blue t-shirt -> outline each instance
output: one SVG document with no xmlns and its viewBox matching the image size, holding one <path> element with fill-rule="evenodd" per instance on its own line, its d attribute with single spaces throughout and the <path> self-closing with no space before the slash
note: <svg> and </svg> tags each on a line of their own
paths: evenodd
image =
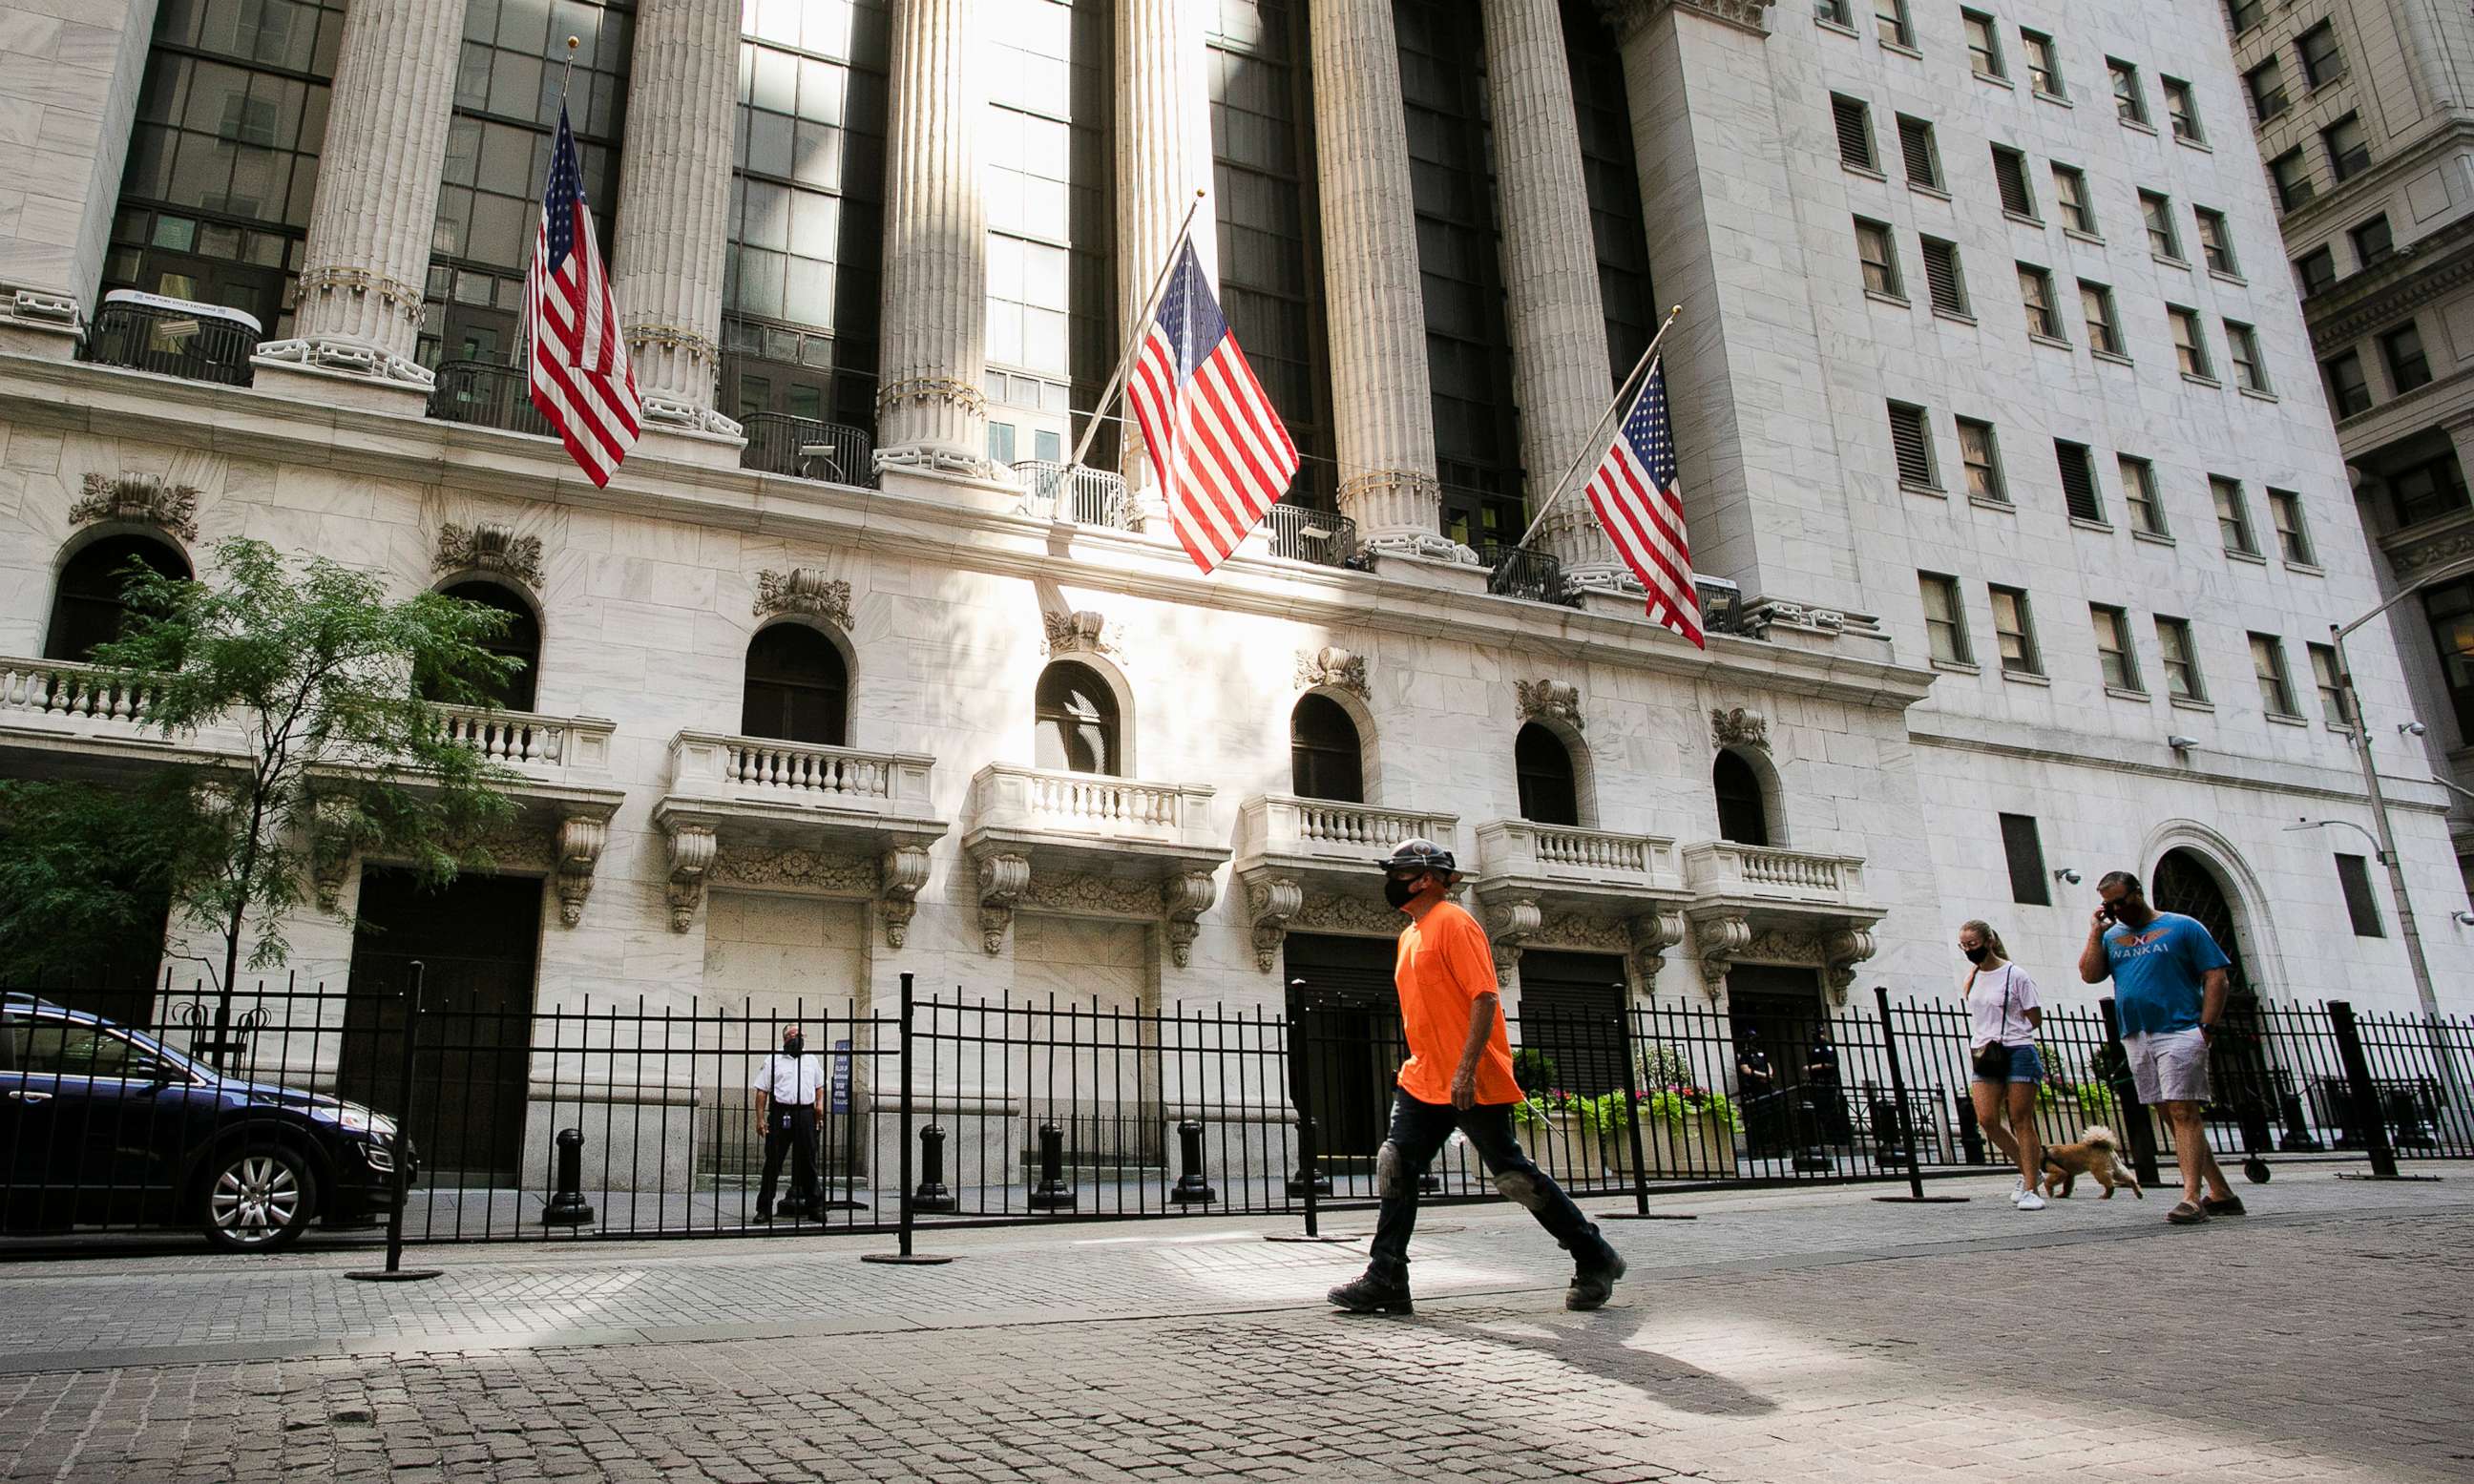
<svg viewBox="0 0 2474 1484">
<path fill-rule="evenodd" d="M 2200 1023 L 2206 973 L 2228 966 L 2231 961 L 2202 924 L 2183 914 L 2161 912 L 2138 931 L 2118 923 L 2107 929 L 2103 940 L 2108 967 L 2114 982 L 2120 1031 L 2124 1036 L 2195 1030 Z"/>
</svg>

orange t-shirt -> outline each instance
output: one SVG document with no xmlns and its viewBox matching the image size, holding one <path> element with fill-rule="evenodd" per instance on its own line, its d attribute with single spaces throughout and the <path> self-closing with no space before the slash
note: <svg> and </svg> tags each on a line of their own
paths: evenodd
<svg viewBox="0 0 2474 1484">
<path fill-rule="evenodd" d="M 1399 1087 L 1422 1103 L 1449 1105 L 1451 1080 L 1466 1047 L 1473 1003 L 1480 994 L 1497 992 L 1498 985 L 1488 940 L 1482 928 L 1467 911 L 1448 901 L 1434 906 L 1421 920 L 1413 920 L 1399 937 L 1395 972 L 1405 1036 L 1411 1055 L 1397 1078 Z M 1500 1007 L 1493 1011 L 1490 1036 L 1476 1067 L 1476 1102 L 1505 1106 L 1520 1101 Z"/>
</svg>

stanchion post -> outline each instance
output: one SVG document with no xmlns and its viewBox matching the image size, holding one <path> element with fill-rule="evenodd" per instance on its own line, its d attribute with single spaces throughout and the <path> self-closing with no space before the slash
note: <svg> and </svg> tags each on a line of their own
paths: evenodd
<svg viewBox="0 0 2474 1484">
<path fill-rule="evenodd" d="M 913 1056 L 913 1032 L 914 980 L 910 972 L 900 975 L 900 1021 L 897 1057 L 899 1124 L 898 1248 L 896 1253 L 862 1254 L 862 1263 L 911 1265 L 941 1265 L 951 1262 L 951 1256 L 916 1253 L 914 1250 L 914 1204 L 911 1186 L 912 1163 L 910 1143 L 913 1115 L 911 1078 Z"/>
<path fill-rule="evenodd" d="M 1970 1199 L 1962 1196 L 1927 1196 L 1923 1189 L 1912 1117 L 1887 985 L 1876 985 L 1875 993 L 1881 1025 L 1882 1039 L 1895 1103 L 1893 1122 L 1906 1167 L 1910 1190 L 1909 1195 L 1875 1197 L 1877 1201 L 1901 1203 L 1957 1204 Z"/>
<path fill-rule="evenodd" d="M 2326 1006 L 2354 1110 L 2354 1122 L 2363 1138 L 2374 1179 L 2389 1180 L 2400 1179 L 2381 1100 L 2361 1038 L 2358 1021 L 2349 1001 L 2329 1001 Z"/>
<path fill-rule="evenodd" d="M 1636 1011 L 1627 1001 L 1623 1010 L 1622 1058 L 1624 1068 L 1624 1088 L 1627 1101 L 1626 1123 L 1632 1162 L 1636 1215 L 1646 1217 L 1649 1213 L 1644 1136 L 1640 1125 L 1644 1113 L 1638 1082 L 1638 1070 L 1634 1055 Z"/>
<path fill-rule="evenodd" d="M 365 1281 L 417 1281 L 436 1277 L 442 1269 L 405 1270 L 401 1267 L 403 1217 L 407 1203 L 410 1155 L 409 1128 L 414 1107 L 414 1071 L 419 1029 L 423 1014 L 425 961 L 414 961 L 409 964 L 411 982 L 404 995 L 405 1013 L 400 1069 L 402 1093 L 390 1153 L 394 1167 L 391 1176 L 391 1198 L 385 1264 L 381 1270 L 347 1273 L 348 1278 Z"/>
<path fill-rule="evenodd" d="M 1302 1234 L 1273 1233 L 1267 1235 L 1267 1241 L 1338 1244 L 1355 1241 L 1355 1237 L 1323 1234 L 1320 1231 L 1318 1200 L 1322 1179 L 1318 1167 L 1312 1051 L 1312 1015 L 1303 991 L 1303 981 L 1294 981 L 1291 986 L 1296 992 L 1296 1013 L 1287 1023 L 1287 1034 L 1295 1038 L 1296 1103 L 1298 1118 L 1298 1171 L 1295 1182 L 1303 1199 L 1304 1228 Z"/>
</svg>

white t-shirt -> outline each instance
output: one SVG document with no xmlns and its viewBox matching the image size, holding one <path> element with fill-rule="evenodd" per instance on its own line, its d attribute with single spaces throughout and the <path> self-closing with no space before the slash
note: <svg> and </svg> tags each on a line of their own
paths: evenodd
<svg viewBox="0 0 2474 1484">
<path fill-rule="evenodd" d="M 1976 973 L 1973 985 L 1964 990 L 1972 1023 L 1970 1044 L 1978 1047 L 1997 1039 L 2006 1046 L 2033 1045 L 2036 1034 L 2025 1011 L 2041 1005 L 2034 981 L 2011 961 L 1998 968 Z"/>
<path fill-rule="evenodd" d="M 825 1081 L 821 1056 L 804 1055 L 794 1058 L 784 1052 L 766 1056 L 750 1083 L 752 1088 L 766 1091 L 777 1107 L 813 1106 Z"/>
</svg>

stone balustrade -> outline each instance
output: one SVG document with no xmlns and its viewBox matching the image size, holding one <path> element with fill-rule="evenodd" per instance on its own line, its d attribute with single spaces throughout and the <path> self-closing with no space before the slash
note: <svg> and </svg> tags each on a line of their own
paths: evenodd
<svg viewBox="0 0 2474 1484">
<path fill-rule="evenodd" d="M 120 723 L 133 736 L 150 721 L 150 692 L 145 686 L 125 684 L 102 668 L 71 662 L 0 657 L 0 724 L 31 721 Z"/>
<path fill-rule="evenodd" d="M 1752 897 L 1831 905 L 1855 905 L 1863 899 L 1863 864 L 1861 859 L 1724 841 L 1695 843 L 1682 852 L 1686 883 L 1697 896 Z"/>
<path fill-rule="evenodd" d="M 1102 835 L 1117 839 L 1173 845 L 1208 845 L 1210 829 L 1209 802 L 1215 791 L 1206 786 L 1155 783 L 993 763 L 974 776 L 965 815 L 973 829 Z"/>
<path fill-rule="evenodd" d="M 572 718 L 475 707 L 439 706 L 438 710 L 449 740 L 474 747 L 488 760 L 538 774 L 562 774 L 573 770 L 604 772 L 608 769 L 614 724 L 598 718 Z"/>
<path fill-rule="evenodd" d="M 1674 841 L 1661 838 L 1516 820 L 1489 821 L 1477 830 L 1477 863 L 1484 877 L 1538 878 L 1604 887 L 1609 889 L 1639 889 L 1674 881 L 1678 873 Z"/>
<path fill-rule="evenodd" d="M 1353 870 L 1370 870 L 1375 858 L 1409 839 L 1428 839 L 1448 849 L 1458 850 L 1457 815 L 1273 794 L 1250 798 L 1241 807 L 1237 832 L 1237 854 L 1241 866 L 1270 857 L 1338 864 Z"/>
<path fill-rule="evenodd" d="M 934 759 L 924 755 L 868 751 L 815 743 L 681 731 L 671 744 L 671 792 L 674 797 L 740 800 L 876 815 L 926 815 Z"/>
</svg>

